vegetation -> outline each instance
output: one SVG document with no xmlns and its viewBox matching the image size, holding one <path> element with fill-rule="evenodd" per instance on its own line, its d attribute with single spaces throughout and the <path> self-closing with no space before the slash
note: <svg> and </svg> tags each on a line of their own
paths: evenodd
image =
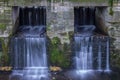
<svg viewBox="0 0 120 80">
<path fill-rule="evenodd" d="M 109 13 L 112 17 L 114 13 L 113 8 L 114 7 L 110 7 L 109 12 Z"/>
<path fill-rule="evenodd" d="M 110 7 L 109 12 L 110 15 L 113 15 L 114 11 L 113 13 L 113 1 L 115 0 L 109 0 L 109 2 L 108 2 Z"/>
<path fill-rule="evenodd" d="M 49 25 L 47 25 L 47 31 L 50 31 L 51 30 L 51 26 Z"/>
<path fill-rule="evenodd" d="M 58 37 L 54 37 L 50 42 L 49 47 L 50 61 L 53 67 L 54 66 L 58 66 L 64 68 L 65 68 L 69 67 L 70 63 L 69 59 L 67 57 L 69 56 L 66 55 L 67 53 L 66 54 L 67 48 L 66 44 L 62 45 L 60 39 Z"/>
<path fill-rule="evenodd" d="M 109 12 L 110 15 L 113 15 L 114 14 L 113 7 L 114 2 L 117 2 L 117 4 L 119 0 L 109 0 L 108 2 L 110 7 Z"/>
<path fill-rule="evenodd" d="M 110 41 L 111 45 L 110 48 L 111 46 L 111 50 L 110 54 L 111 52 L 110 57 L 111 65 L 112 67 L 116 67 L 120 68 L 120 53 L 119 55 L 120 50 L 116 50 L 115 47 L 114 42 L 117 40 L 115 38 L 111 38 L 111 43 Z"/>
<path fill-rule="evenodd" d="M 1 23 L 0 24 L 0 30 L 4 31 L 5 29 L 6 31 L 6 25 Z"/>
<path fill-rule="evenodd" d="M 120 53 L 119 55 L 120 50 L 114 50 L 112 54 L 111 52 L 111 65 L 112 67 L 116 67 L 120 68 Z"/>
<path fill-rule="evenodd" d="M 1 44 L 2 48 L 2 55 L 0 57 L 0 66 L 8 66 L 9 64 L 9 60 L 8 49 L 8 45 L 4 40 L 4 38 L 0 38 L 0 41 L 2 45 Z"/>
<path fill-rule="evenodd" d="M 9 1 L 10 0 L 0 0 L 0 2 L 5 2 L 3 3 L 8 5 Z"/>
</svg>

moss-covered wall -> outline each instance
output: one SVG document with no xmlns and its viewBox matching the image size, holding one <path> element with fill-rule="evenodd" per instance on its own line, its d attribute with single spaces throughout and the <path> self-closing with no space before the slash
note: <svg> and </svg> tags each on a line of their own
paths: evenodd
<svg viewBox="0 0 120 80">
<path fill-rule="evenodd" d="M 53 39 L 49 39 L 48 44 L 48 50 L 49 58 L 50 66 L 58 66 L 62 68 L 67 68 L 67 69 L 71 67 L 72 64 L 70 63 L 72 62 L 71 55 L 72 54 L 71 49 L 71 45 L 67 43 L 61 44 L 60 38 L 56 37 L 51 38 Z"/>
<path fill-rule="evenodd" d="M 9 7 L 5 4 L 7 3 L 1 2 L 0 3 L 0 37 L 8 37 L 9 34 L 12 28 L 12 24 L 11 15 L 11 9 L 12 11 L 11 7 Z"/>
<path fill-rule="evenodd" d="M 111 57 L 110 55 L 111 60 L 110 60 L 112 68 L 113 67 L 119 67 L 120 69 L 120 61 L 119 63 L 120 59 L 120 7 L 119 10 L 117 6 L 114 6 L 113 9 L 113 13 L 114 11 L 113 15 L 110 14 L 109 11 L 110 13 L 110 8 L 107 8 L 102 15 L 103 18 L 107 27 L 107 31 L 109 36 L 110 36 L 110 53 Z"/>
<path fill-rule="evenodd" d="M 48 52 L 50 56 L 49 57 L 50 61 L 50 65 L 53 66 L 58 66 L 62 68 L 70 68 L 72 64 L 72 59 L 71 54 L 72 56 L 71 44 L 71 40 L 74 33 L 74 7 L 70 6 L 69 7 L 69 3 L 55 3 L 57 4 L 52 4 L 52 7 L 51 4 L 48 8 L 47 13 L 47 34 L 49 38 Z"/>
<path fill-rule="evenodd" d="M 110 37 L 110 57 L 111 61 L 110 59 L 111 65 L 113 67 L 119 67 L 120 69 L 120 61 L 119 63 L 120 59 L 120 9 L 117 8 L 119 7 L 113 7 L 113 12 L 114 12 L 112 16 L 110 13 L 110 7 L 104 7 L 101 9 L 102 8 L 97 8 L 98 11 L 97 11 L 96 15 L 98 23 L 100 23 L 99 28 L 101 28 L 102 31 Z M 69 29 L 71 31 L 69 32 L 74 32 L 74 26 L 71 25 L 74 25 L 74 21 L 71 20 L 74 20 L 74 13 L 73 6 L 70 10 L 66 11 L 62 10 L 64 11 L 56 11 L 49 9 L 48 16 L 51 16 L 47 18 L 48 22 L 48 27 L 47 25 L 48 30 L 47 33 L 51 40 L 54 38 L 52 37 L 58 37 L 60 40 L 61 44 L 65 43 L 66 42 L 70 42 L 69 38 L 64 40 L 65 39 L 63 38 L 68 36 Z M 68 16 L 70 18 L 64 18 L 64 16 Z M 60 10 L 61 5 L 60 7 L 55 9 Z M 68 24 L 65 24 L 67 23 L 68 20 Z M 67 22 L 65 23 L 63 22 Z M 72 16 L 69 16 L 70 15 Z"/>
</svg>

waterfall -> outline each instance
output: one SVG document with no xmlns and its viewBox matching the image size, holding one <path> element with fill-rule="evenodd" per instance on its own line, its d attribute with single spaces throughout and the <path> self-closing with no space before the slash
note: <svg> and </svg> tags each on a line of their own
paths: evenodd
<svg viewBox="0 0 120 80">
<path fill-rule="evenodd" d="M 97 71 L 108 71 L 110 70 L 109 61 L 109 45 L 110 47 L 109 42 L 109 37 L 107 36 L 101 35 L 97 35 L 96 36 L 95 31 L 97 28 L 95 24 L 95 10 L 97 10 L 93 7 L 75 7 L 74 10 L 75 22 L 74 20 L 75 31 L 74 38 L 75 58 L 75 66 L 76 70 L 80 72 Z"/>
<path fill-rule="evenodd" d="M 109 37 L 106 43 L 107 48 L 106 46 L 107 50 L 106 48 L 106 71 L 110 71 L 109 60 L 109 52 L 110 54 L 109 50 L 110 52 L 109 48 L 110 44 L 109 46 Z"/>
<path fill-rule="evenodd" d="M 15 57 L 16 56 L 14 61 L 15 65 L 14 66 L 16 69 L 22 67 L 47 67 L 46 56 L 45 58 L 46 52 L 46 45 L 45 40 L 46 42 L 45 38 L 38 38 L 29 37 L 25 38 L 15 38 L 15 39 L 13 38 L 12 42 L 14 42 L 12 46 L 13 46 L 13 50 L 14 52 L 12 53 L 15 53 Z"/>
<path fill-rule="evenodd" d="M 100 70 L 102 70 L 101 66 L 102 68 L 101 64 L 102 66 L 101 62 L 102 64 L 102 58 L 101 45 L 101 41 L 98 41 L 98 70 L 102 71 Z M 99 40 L 99 37 L 98 38 Z"/>
<path fill-rule="evenodd" d="M 79 70 L 81 72 L 95 70 L 100 71 L 110 71 L 109 60 L 109 37 L 103 36 L 79 36 L 78 35 L 74 37 L 75 53 L 75 64 L 76 70 Z M 95 41 L 96 39 L 96 43 Z"/>
<path fill-rule="evenodd" d="M 93 69 L 92 64 L 92 60 L 93 62 L 92 57 L 92 45 L 90 41 L 92 39 L 89 37 L 75 37 L 75 45 L 76 45 L 75 49 L 76 47 L 75 51 L 77 56 L 76 57 L 76 68 L 79 70 L 83 70 L 81 71 L 85 70 L 89 70 L 88 69 L 90 70 Z"/>
<path fill-rule="evenodd" d="M 11 40 L 11 48 L 12 60 L 12 64 L 14 69 L 12 75 L 10 76 L 10 80 L 16 80 L 15 77 L 18 76 L 20 77 L 19 80 L 48 80 L 48 70 L 47 61 L 46 44 L 46 35 L 45 37 L 46 29 L 45 30 L 46 22 L 46 11 L 45 7 L 28 7 L 30 8 L 26 7 L 24 8 L 20 8 L 19 13 L 19 18 L 20 16 L 19 23 L 19 27 L 17 28 L 15 33 Z"/>
</svg>

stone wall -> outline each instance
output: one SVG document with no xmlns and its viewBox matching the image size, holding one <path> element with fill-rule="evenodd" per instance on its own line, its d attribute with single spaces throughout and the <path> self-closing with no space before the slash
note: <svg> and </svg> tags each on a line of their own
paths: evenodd
<svg viewBox="0 0 120 80">
<path fill-rule="evenodd" d="M 59 2 L 57 3 L 47 3 L 47 35 L 51 38 L 56 37 L 56 36 L 60 38 L 63 44 L 65 42 L 69 43 L 70 41 L 68 37 L 68 33 L 70 32 L 74 32 L 74 6 L 78 6 L 81 4 L 77 4 L 68 2 L 64 2 L 64 3 Z M 104 33 L 109 35 L 111 38 L 115 39 L 112 45 L 112 47 L 114 46 L 116 50 L 120 50 L 120 31 L 119 33 L 120 29 L 120 9 L 118 4 L 117 6 L 113 7 L 113 10 L 114 12 L 113 16 L 109 15 L 110 11 L 109 7 L 103 6 L 100 8 L 99 6 L 97 9 L 97 14 L 96 12 L 97 16 L 96 14 L 97 19 L 96 19 L 99 24 L 100 22 L 100 25 L 99 25 L 101 29 Z M 44 6 L 46 6 L 45 4 Z"/>
<path fill-rule="evenodd" d="M 110 37 L 110 53 L 111 57 L 110 55 L 111 59 L 111 66 L 114 67 L 120 67 L 120 61 L 119 63 L 120 59 L 120 9 L 119 5 L 115 6 L 114 5 L 113 10 L 114 11 L 113 15 L 108 14 L 110 13 L 110 8 L 108 8 L 110 7 L 106 8 L 106 10 L 102 13 L 103 19 L 105 22 L 105 23 L 107 30 L 106 30 L 108 34 Z"/>
<path fill-rule="evenodd" d="M 40 4 L 37 6 L 41 5 L 42 6 L 47 6 L 47 33 L 50 38 L 57 36 L 60 38 L 61 38 L 62 42 L 69 42 L 68 37 L 68 32 L 72 31 L 73 33 L 74 29 L 74 6 L 82 6 L 78 3 L 65 2 L 61 3 L 62 2 L 54 3 L 45 3 L 45 2 L 41 0 Z M 116 49 L 120 49 L 120 32 L 119 34 L 120 28 L 120 16 L 119 18 L 120 14 L 119 5 L 118 5 L 113 8 L 114 12 L 114 15 L 113 16 L 109 15 L 109 8 L 105 8 L 101 10 L 103 11 L 102 13 L 98 12 L 99 17 L 103 20 L 97 22 L 101 22 L 102 26 L 103 26 L 105 27 L 101 27 L 103 31 L 104 32 L 108 33 L 110 37 L 117 39 L 114 42 L 114 47 L 115 45 Z M 1 8 L 0 12 L 1 12 L 0 14 L 2 14 L 2 11 L 6 10 L 6 15 L 10 15 L 6 18 L 10 18 L 8 19 L 11 21 L 7 22 L 7 30 L 2 33 L 1 32 L 1 36 L 4 36 L 4 34 L 8 36 L 11 31 L 12 27 L 11 17 L 10 13 L 11 15 L 11 9 L 7 7 L 2 7 L 5 5 L 2 3 L 0 3 L 4 5 L 1 5 L 0 6 L 0 10 Z M 100 11 L 100 8 L 97 10 Z M 13 5 L 15 4 L 10 4 Z M 98 20 L 100 20 L 99 18 Z"/>
<path fill-rule="evenodd" d="M 99 26 L 100 24 L 99 29 L 101 26 L 101 30 L 112 38 L 114 38 L 115 39 L 113 43 L 112 44 L 113 47 L 114 45 L 115 49 L 120 49 L 120 31 L 119 33 L 120 29 L 120 6 L 118 10 L 118 6 L 114 6 L 113 9 L 114 12 L 113 15 L 108 14 L 110 13 L 110 7 L 105 7 L 97 8 L 96 19 L 97 23 L 100 23 Z"/>
<path fill-rule="evenodd" d="M 110 49 L 111 65 L 114 66 L 120 67 L 120 61 L 119 63 L 120 57 L 119 59 L 120 53 L 120 10 L 119 5 L 113 7 L 114 14 L 112 15 L 110 15 L 110 7 L 102 6 L 104 7 L 97 7 L 96 18 L 97 21 L 96 21 L 99 28 L 101 28 L 101 29 L 106 36 L 107 34 L 110 38 Z M 70 41 L 68 37 L 68 32 L 74 32 L 74 5 L 70 6 L 69 3 L 63 4 L 57 3 L 59 4 L 54 4 L 53 3 L 54 7 L 53 6 L 49 6 L 48 8 L 47 17 L 48 15 L 47 27 L 48 31 L 47 29 L 47 35 L 51 38 L 56 37 L 56 36 L 60 38 L 62 43 L 66 43 L 65 42 L 69 43 Z"/>
<path fill-rule="evenodd" d="M 66 42 L 67 43 L 71 42 L 69 40 L 69 36 L 68 36 L 69 34 L 67 33 L 75 31 L 74 30 L 74 11 L 73 7 L 69 6 L 69 3 L 63 3 L 65 4 L 59 3 L 55 3 L 57 4 L 52 4 L 55 6 L 49 6 L 47 12 L 47 35 L 51 38 L 55 37 L 59 37 L 60 38 L 62 43 Z"/>
<path fill-rule="evenodd" d="M 8 37 L 11 31 L 12 27 L 12 22 L 11 15 L 12 17 L 11 13 L 11 9 L 12 11 L 11 7 L 9 7 L 5 4 L 2 2 L 0 2 L 0 37 Z"/>
<path fill-rule="evenodd" d="M 28 6 L 47 6 L 47 33 L 48 37 L 52 39 L 53 37 L 57 37 L 61 39 L 60 40 L 62 44 L 67 43 L 69 44 L 70 42 L 69 35 L 70 33 L 74 33 L 74 6 L 86 6 L 86 4 L 80 5 L 82 4 L 77 3 L 63 2 L 65 3 L 58 2 L 60 3 L 52 3 L 52 4 L 44 2 L 43 0 L 41 3 L 26 5 L 26 6 L 30 5 Z M 98 23 L 102 24 L 99 26 L 103 32 L 110 36 L 111 38 L 111 45 L 110 49 L 111 49 L 112 58 L 117 58 L 115 59 L 114 59 L 113 64 L 118 64 L 117 61 L 117 59 L 119 63 L 120 57 L 119 59 L 120 51 L 120 9 L 119 5 L 118 5 L 114 7 L 113 8 L 114 13 L 112 17 L 109 13 L 110 11 L 109 7 L 105 7 L 107 6 L 105 4 L 103 8 L 98 8 L 97 11 L 97 16 L 96 14 L 97 19 L 96 19 Z M 8 32 L 7 33 L 7 38 L 12 30 L 12 20 L 10 16 L 11 12 L 9 12 L 5 14 L 8 15 L 9 15 L 10 18 L 8 19 L 11 21 L 7 22 L 8 26 L 7 24 L 7 30 L 4 30 L 7 32 L 4 32 L 4 33 Z M 1 5 L 0 8 L 0 14 L 1 14 L 3 9 L 6 10 L 7 10 L 7 9 L 11 11 L 11 7 L 7 8 L 9 7 L 3 7 L 5 5 Z M 2 34 L 2 32 L 0 36 L 4 36 L 4 34 Z M 17 6 L 20 4 L 16 4 Z M 15 5 L 13 4 L 12 4 L 10 5 Z M 91 6 L 90 3 L 89 6 Z M 14 21 L 15 22 L 16 18 Z M 120 62 L 119 65 L 120 67 Z M 24 3 L 23 5 L 25 5 Z M 21 4 L 20 6 L 22 6 Z M 100 5 L 98 6 L 100 7 Z M 102 4 L 101 6 L 103 6 Z M 1 9 L 2 8 L 2 11 Z M 115 54 L 115 57 L 114 56 Z"/>
<path fill-rule="evenodd" d="M 108 27 L 108 33 L 110 37 L 115 39 L 114 44 L 113 42 L 113 46 L 115 46 L 115 50 L 116 49 L 120 50 L 120 7 L 119 10 L 114 9 L 117 7 L 114 7 L 113 9 L 114 13 L 111 17 L 111 15 L 109 15 L 109 7 L 106 11 L 105 16 L 105 20 L 106 24 Z"/>
</svg>

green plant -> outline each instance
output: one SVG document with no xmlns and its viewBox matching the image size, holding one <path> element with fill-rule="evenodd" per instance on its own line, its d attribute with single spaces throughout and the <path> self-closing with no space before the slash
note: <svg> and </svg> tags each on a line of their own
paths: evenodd
<svg viewBox="0 0 120 80">
<path fill-rule="evenodd" d="M 119 52 L 118 54 L 119 50 L 114 50 L 114 54 L 113 52 L 110 56 L 111 56 L 111 66 L 114 67 L 112 66 L 116 67 L 119 67 L 120 69 L 120 56 Z"/>
<path fill-rule="evenodd" d="M 47 27 L 47 31 L 50 31 L 51 30 L 51 26 L 49 24 Z"/>
<path fill-rule="evenodd" d="M 108 2 L 110 7 L 113 7 L 113 0 L 109 0 Z"/>
<path fill-rule="evenodd" d="M 5 29 L 6 31 L 6 25 L 1 23 L 0 24 L 0 30 L 4 31 Z"/>
<path fill-rule="evenodd" d="M 2 55 L 0 57 L 0 62 L 1 66 L 8 66 L 9 65 L 9 61 L 8 48 L 8 44 L 5 44 L 5 42 L 3 38 L 0 38 L 0 41 L 2 45 Z"/>
<path fill-rule="evenodd" d="M 109 12 L 110 15 L 113 16 L 114 12 L 112 7 L 110 7 Z"/>
<path fill-rule="evenodd" d="M 116 49 L 115 45 L 114 44 L 116 40 L 116 39 L 111 37 L 110 40 L 111 38 L 110 43 L 111 43 L 110 48 L 111 52 L 110 50 L 110 61 L 111 67 L 115 67 L 120 68 L 120 53 L 119 55 L 120 50 Z"/>
<path fill-rule="evenodd" d="M 62 43 L 61 42 L 59 38 L 58 37 L 54 37 L 52 40 L 52 42 L 53 46 L 57 47 L 58 46 Z"/>
<path fill-rule="evenodd" d="M 110 7 L 109 12 L 110 15 L 113 15 L 114 11 L 113 13 L 113 0 L 109 0 L 108 3 Z"/>
<path fill-rule="evenodd" d="M 58 66 L 63 68 L 67 68 L 69 65 L 70 64 L 69 59 L 68 59 L 64 49 L 62 48 L 64 48 L 62 44 L 61 43 L 60 39 L 57 37 L 56 37 L 52 38 L 52 40 L 50 42 L 49 49 L 50 57 L 50 61 L 53 66 Z"/>
<path fill-rule="evenodd" d="M 108 0 L 108 3 L 110 7 L 109 12 L 109 14 L 113 16 L 114 12 L 113 9 L 113 5 L 116 1 L 117 4 L 119 0 Z"/>
</svg>

